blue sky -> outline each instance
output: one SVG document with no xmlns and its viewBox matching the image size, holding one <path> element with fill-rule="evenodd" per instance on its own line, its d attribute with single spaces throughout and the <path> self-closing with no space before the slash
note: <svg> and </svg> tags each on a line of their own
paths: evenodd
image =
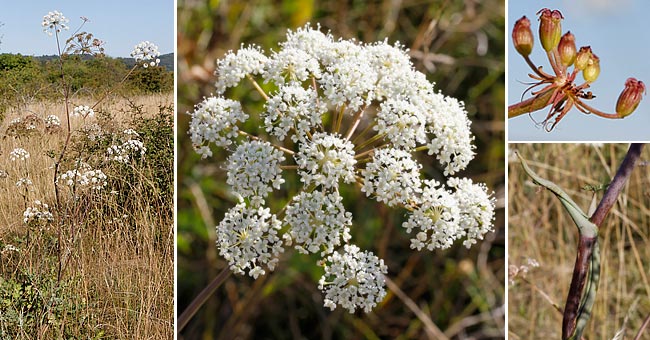
<svg viewBox="0 0 650 340">
<path fill-rule="evenodd" d="M 4 24 L 0 29 L 0 53 L 20 53 L 24 55 L 56 54 L 56 40 L 44 33 L 41 26 L 42 18 L 50 11 L 57 10 L 70 20 L 70 30 L 62 32 L 65 41 L 81 24 L 81 16 L 89 18 L 90 22 L 86 23 L 82 30 L 93 33 L 96 37 L 106 42 L 105 46 L 106 54 L 116 57 L 127 57 L 135 45 L 141 41 L 148 40 L 158 45 L 161 54 L 174 52 L 174 0 L 116 0 L 112 1 L 74 0 L 59 1 L 47 0 L 29 0 L 27 1 L 3 1 L 0 17 L 0 23 Z"/>
<path fill-rule="evenodd" d="M 605 112 L 614 112 L 616 101 L 628 77 L 636 77 L 650 87 L 650 68 L 647 63 L 650 52 L 647 35 L 650 30 L 650 1 L 636 0 L 624 0 L 620 1 L 600 0 L 526 1 L 512 1 L 508 5 L 508 13 L 509 25 L 507 34 L 508 42 L 508 105 L 518 102 L 527 86 L 520 83 L 529 81 L 527 74 L 531 72 L 524 61 L 512 46 L 511 31 L 515 21 L 525 14 L 531 21 L 531 26 L 536 40 L 531 58 L 536 65 L 542 65 L 547 72 L 551 70 L 537 35 L 538 28 L 537 11 L 545 7 L 560 10 L 565 18 L 562 24 L 563 32 L 569 30 L 575 35 L 577 47 L 590 45 L 595 54 L 600 57 L 601 71 L 599 78 L 592 85 L 590 90 L 598 97 L 586 103 Z M 620 120 L 605 119 L 592 115 L 586 115 L 574 109 L 568 113 L 552 132 L 548 133 L 537 127 L 527 114 L 508 120 L 508 133 L 510 141 L 650 141 L 650 98 L 646 97 L 632 115 Z M 548 108 L 531 114 L 536 121 L 542 121 L 548 113 Z M 582 81 L 582 76 L 578 75 L 577 80 Z"/>
</svg>

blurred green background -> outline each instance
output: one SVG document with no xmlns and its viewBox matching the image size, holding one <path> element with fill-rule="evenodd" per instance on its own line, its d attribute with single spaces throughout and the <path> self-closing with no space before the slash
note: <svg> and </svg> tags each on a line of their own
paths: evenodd
<svg viewBox="0 0 650 340">
<path fill-rule="evenodd" d="M 398 40 L 409 48 L 414 65 L 434 82 L 438 90 L 465 102 L 476 138 L 477 156 L 460 176 L 486 183 L 497 199 L 495 231 L 486 235 L 486 239 L 468 250 L 459 243 L 446 251 L 411 251 L 408 235 L 400 227 L 406 216 L 404 210 L 388 208 L 369 199 L 357 188 L 350 186 L 341 191 L 347 210 L 353 212 L 352 242 L 384 259 L 389 268 L 388 275 L 407 296 L 402 298 L 390 291 L 383 302 L 369 314 L 351 314 L 339 308 L 332 312 L 322 306 L 322 296 L 316 284 L 323 270 L 315 264 L 319 257 L 301 255 L 288 248 L 275 271 L 257 280 L 232 275 L 180 334 L 185 339 L 387 339 L 428 339 L 425 325 L 406 304 L 409 298 L 450 339 L 488 339 L 504 337 L 504 264 L 505 250 L 503 197 L 504 187 L 504 0 L 430 1 L 411 0 L 361 1 L 340 1 L 256 0 L 252 1 L 178 0 L 178 201 L 177 205 L 178 239 L 178 314 L 182 312 L 194 298 L 227 264 L 219 255 L 215 243 L 215 226 L 236 202 L 225 182 L 224 160 L 228 156 L 222 152 L 203 162 L 193 151 L 187 133 L 189 117 L 186 113 L 205 96 L 213 92 L 215 60 L 243 44 L 256 43 L 267 51 L 285 39 L 287 28 L 297 28 L 308 22 L 321 24 L 323 31 L 330 30 L 335 37 L 354 38 L 366 42 L 388 39 L 391 44 Z M 419 159 L 428 178 L 442 179 L 441 171 L 435 160 L 420 152 Z M 269 199 L 272 211 L 277 211 L 287 200 L 284 192 L 284 201 Z"/>
</svg>

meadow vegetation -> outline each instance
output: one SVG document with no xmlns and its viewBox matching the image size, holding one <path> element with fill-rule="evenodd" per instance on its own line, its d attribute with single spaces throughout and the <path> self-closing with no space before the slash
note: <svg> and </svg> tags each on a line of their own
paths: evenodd
<svg viewBox="0 0 650 340">
<path fill-rule="evenodd" d="M 30 57 L 6 54 L 0 56 L 0 91 L 3 95 L 0 104 L 0 195 L 0 339 L 36 339 L 171 338 L 173 333 L 174 238 L 173 231 L 173 75 L 153 64 L 143 68 L 140 61 L 133 68 L 127 82 L 120 83 L 130 71 L 121 61 L 91 53 L 92 57 L 64 54 L 54 60 L 42 62 Z M 66 21 L 50 12 L 44 19 L 58 36 Z"/>
</svg>

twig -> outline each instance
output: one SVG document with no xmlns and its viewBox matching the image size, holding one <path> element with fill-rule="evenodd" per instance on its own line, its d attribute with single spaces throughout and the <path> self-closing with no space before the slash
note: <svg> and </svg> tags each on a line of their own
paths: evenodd
<svg viewBox="0 0 650 340">
<path fill-rule="evenodd" d="M 433 322 L 428 315 L 421 310 L 412 299 L 410 299 L 389 277 L 385 277 L 386 284 L 391 291 L 393 291 L 398 298 L 403 301 L 406 306 L 414 313 L 423 324 L 426 332 L 429 339 L 448 340 L 448 338 Z"/>
<path fill-rule="evenodd" d="M 206 286 L 192 302 L 188 306 L 178 318 L 177 330 L 177 334 L 181 334 L 180 333 L 193 317 L 196 313 L 214 293 L 226 279 L 230 276 L 231 272 L 229 268 L 225 268 L 219 273 L 211 283 Z"/>
<path fill-rule="evenodd" d="M 648 315 L 645 319 L 638 332 L 634 338 L 633 340 L 640 340 L 643 332 L 648 326 L 650 323 L 650 314 L 648 314 Z"/>
</svg>

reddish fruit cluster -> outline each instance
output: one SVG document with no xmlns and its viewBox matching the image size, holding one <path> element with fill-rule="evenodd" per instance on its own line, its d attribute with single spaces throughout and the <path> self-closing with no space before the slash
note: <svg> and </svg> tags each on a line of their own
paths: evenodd
<svg viewBox="0 0 650 340">
<path fill-rule="evenodd" d="M 568 112 L 574 107 L 586 114 L 592 113 L 599 116 L 612 119 L 623 118 L 631 114 L 638 106 L 645 91 L 645 86 L 642 81 L 630 77 L 625 84 L 625 88 L 619 97 L 616 107 L 616 113 L 605 113 L 586 104 L 582 99 L 591 99 L 595 97 L 590 91 L 585 91 L 598 77 L 600 73 L 600 59 L 593 52 L 590 46 L 583 46 L 579 50 L 576 48 L 575 37 L 570 31 L 562 35 L 562 21 L 564 17 L 560 11 L 544 8 L 538 12 L 540 24 L 539 29 L 539 37 L 542 47 L 546 53 L 554 74 L 550 74 L 543 71 L 541 66 L 536 66 L 530 58 L 534 43 L 530 20 L 525 16 L 516 21 L 512 33 L 512 38 L 515 49 L 524 59 L 534 72 L 529 76 L 537 81 L 528 89 L 543 86 L 540 90 L 532 92 L 533 98 L 509 106 L 509 118 L 528 113 L 550 106 L 550 111 L 542 124 L 547 131 L 551 131 Z M 585 83 L 575 84 L 577 73 L 581 73 Z M 573 69 L 569 70 L 572 65 Z"/>
</svg>

